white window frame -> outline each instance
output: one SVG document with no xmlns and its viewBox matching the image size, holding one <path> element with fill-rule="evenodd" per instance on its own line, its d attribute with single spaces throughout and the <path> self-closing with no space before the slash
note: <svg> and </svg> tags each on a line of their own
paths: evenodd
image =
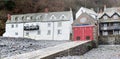
<svg viewBox="0 0 120 59">
<path fill-rule="evenodd" d="M 107 31 L 103 31 L 102 34 L 104 36 L 108 35 L 108 32 Z"/>
<path fill-rule="evenodd" d="M 117 15 L 113 15 L 113 19 L 116 19 L 114 20 L 119 19 L 119 16 Z"/>
<path fill-rule="evenodd" d="M 51 23 L 46 24 L 49 26 L 47 27 L 51 27 Z"/>
<path fill-rule="evenodd" d="M 13 25 L 12 23 L 11 28 L 14 28 L 14 24 Z"/>
<path fill-rule="evenodd" d="M 41 33 L 40 29 L 38 32 L 37 30 L 37 34 L 40 35 Z"/>
<path fill-rule="evenodd" d="M 51 30 L 48 30 L 47 35 L 51 35 Z"/>
<path fill-rule="evenodd" d="M 109 18 L 107 16 L 103 16 L 103 19 L 106 20 Z"/>
<path fill-rule="evenodd" d="M 60 34 L 62 34 L 62 30 L 60 29 L 59 28 L 57 32 L 58 36 Z"/>
<path fill-rule="evenodd" d="M 26 36 L 29 36 L 29 32 L 26 32 Z"/>
<path fill-rule="evenodd" d="M 18 32 L 15 32 L 15 35 L 18 35 Z"/>
<path fill-rule="evenodd" d="M 113 31 L 115 32 L 112 34 L 117 35 L 119 34 L 119 31 Z"/>
</svg>

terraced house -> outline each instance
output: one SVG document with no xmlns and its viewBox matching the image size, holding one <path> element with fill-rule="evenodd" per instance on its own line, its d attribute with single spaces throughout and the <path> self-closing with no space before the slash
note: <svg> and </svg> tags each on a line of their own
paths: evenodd
<svg viewBox="0 0 120 59">
<path fill-rule="evenodd" d="M 24 14 L 16 15 L 11 15 L 11 19 L 8 19 L 6 23 L 6 31 L 3 35 L 3 36 L 8 37 L 23 37 L 30 38 L 38 40 L 69 40 L 70 37 L 71 25 L 73 22 L 73 18 L 72 11 L 65 11 L 61 12 L 53 12 L 37 13 Z"/>
<path fill-rule="evenodd" d="M 120 33 L 120 8 L 118 7 L 114 7 L 112 8 L 105 8 L 103 13 L 99 14 L 98 19 L 99 17 L 99 22 L 100 34 L 101 40 L 102 40 L 106 43 L 112 42 L 110 43 L 116 43 L 117 42 L 118 44 Z"/>
</svg>

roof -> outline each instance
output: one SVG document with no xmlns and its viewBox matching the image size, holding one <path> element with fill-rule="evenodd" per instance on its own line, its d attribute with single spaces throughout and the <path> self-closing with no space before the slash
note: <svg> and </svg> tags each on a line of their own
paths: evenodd
<svg viewBox="0 0 120 59">
<path fill-rule="evenodd" d="M 106 14 L 107 16 L 112 17 L 115 13 L 119 15 L 120 17 L 120 7 L 113 7 L 111 8 L 106 8 L 103 13 L 99 13 L 98 16 L 98 18 L 100 18 L 104 15 Z"/>
<path fill-rule="evenodd" d="M 93 18 L 97 18 L 95 17 L 93 17 L 94 16 L 92 15 L 97 16 L 97 14 L 94 10 L 83 7 L 82 6 L 76 14 L 76 18 L 78 18 L 82 13 L 86 13 L 92 16 Z"/>
<path fill-rule="evenodd" d="M 8 20 L 7 23 L 20 22 L 32 22 L 45 21 L 62 21 L 73 20 L 73 18 L 72 11 L 64 11 L 62 12 L 54 12 L 40 13 L 33 13 L 23 14 L 15 15 L 11 15 L 11 20 Z"/>
</svg>

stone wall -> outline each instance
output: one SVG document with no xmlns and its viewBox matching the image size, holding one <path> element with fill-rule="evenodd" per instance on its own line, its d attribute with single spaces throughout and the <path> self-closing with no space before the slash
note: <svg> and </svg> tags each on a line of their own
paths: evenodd
<svg viewBox="0 0 120 59">
<path fill-rule="evenodd" d="M 100 36 L 99 39 L 99 44 L 120 44 L 120 35 L 113 35 L 109 36 Z"/>
<path fill-rule="evenodd" d="M 96 46 L 95 41 L 88 40 L 86 41 L 74 41 L 61 44 L 55 46 L 42 49 L 30 52 L 21 54 L 20 55 L 16 55 L 4 58 L 5 59 L 20 59 L 18 58 L 23 59 L 54 59 L 58 57 L 66 56 L 70 55 L 68 56 L 73 56 L 77 55 L 78 56 L 83 54 L 87 52 Z"/>
<path fill-rule="evenodd" d="M 88 42 L 84 44 L 82 44 L 73 48 L 68 49 L 60 52 L 58 53 L 56 53 L 52 55 L 42 58 L 43 59 L 56 59 L 58 57 L 69 56 L 73 56 L 78 55 L 76 56 L 82 55 L 90 50 L 94 47 L 94 43 L 95 42 L 91 41 L 89 42 Z"/>
</svg>

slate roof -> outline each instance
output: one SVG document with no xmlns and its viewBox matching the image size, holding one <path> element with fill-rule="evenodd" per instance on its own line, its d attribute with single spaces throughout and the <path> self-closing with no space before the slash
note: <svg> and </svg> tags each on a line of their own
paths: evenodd
<svg viewBox="0 0 120 59">
<path fill-rule="evenodd" d="M 100 18 L 104 15 L 106 14 L 108 17 L 112 17 L 115 13 L 119 15 L 120 17 L 120 7 L 115 7 L 111 8 L 106 8 L 103 13 L 98 14 L 98 18 Z"/>
<path fill-rule="evenodd" d="M 93 10 L 83 7 L 81 7 L 77 13 L 76 14 L 76 15 L 80 13 L 80 10 L 82 10 L 82 12 L 78 17 L 83 13 L 86 13 L 90 15 L 90 16 L 93 15 L 97 16 L 97 13 Z"/>
<path fill-rule="evenodd" d="M 23 14 L 15 15 L 11 15 L 11 20 L 7 20 L 6 24 L 7 23 L 21 22 L 33 22 L 46 21 L 62 21 L 73 20 L 73 18 L 72 11 L 64 11 L 62 12 L 54 12 L 40 13 L 35 13 Z"/>
</svg>

